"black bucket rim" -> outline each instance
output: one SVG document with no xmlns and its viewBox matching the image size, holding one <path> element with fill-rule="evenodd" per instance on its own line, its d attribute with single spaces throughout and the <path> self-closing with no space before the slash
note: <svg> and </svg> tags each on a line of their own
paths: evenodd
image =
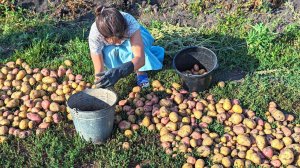
<svg viewBox="0 0 300 168">
<path fill-rule="evenodd" d="M 173 65 L 173 67 L 177 73 L 183 76 L 189 77 L 191 78 L 195 78 L 204 77 L 208 75 L 211 75 L 211 72 L 218 68 L 218 59 L 215 53 L 211 50 L 203 46 L 191 46 L 180 50 L 181 51 L 177 52 L 173 59 L 172 63 Z M 182 52 L 189 49 L 193 49 L 191 48 L 201 48 L 207 50 L 212 53 L 215 57 L 216 59 L 216 63 L 214 67 L 215 68 L 213 68 L 205 74 L 201 75 L 186 74 L 179 71 L 176 66 L 175 64 L 175 60 L 178 55 Z"/>
<path fill-rule="evenodd" d="M 116 99 L 114 103 L 112 103 L 114 104 L 106 108 L 101 109 L 102 111 L 103 109 L 103 111 L 113 107 L 117 104 L 118 100 L 118 96 L 116 92 L 110 89 L 96 88 L 88 88 L 86 89 L 81 91 L 77 93 L 71 95 L 69 98 L 72 96 L 80 93 L 81 92 L 85 91 L 86 90 L 107 90 L 111 92 L 116 95 Z M 70 108 L 68 104 L 69 99 L 66 101 L 66 104 L 67 108 L 74 109 L 77 111 L 77 109 L 75 108 Z M 79 110 L 86 113 L 91 113 L 96 111 L 98 110 L 92 111 L 87 111 Z"/>
</svg>

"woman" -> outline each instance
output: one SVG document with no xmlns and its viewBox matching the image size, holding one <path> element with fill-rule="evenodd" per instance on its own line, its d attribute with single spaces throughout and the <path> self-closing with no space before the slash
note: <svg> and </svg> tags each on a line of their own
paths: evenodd
<svg viewBox="0 0 300 168">
<path fill-rule="evenodd" d="M 95 83 L 97 88 L 106 88 L 114 85 L 119 79 L 127 76 L 133 72 L 136 72 L 137 76 L 137 85 L 143 87 L 149 87 L 149 80 L 146 71 L 161 69 L 164 56 L 164 49 L 157 46 L 152 46 L 154 39 L 150 33 L 142 26 L 141 26 L 133 16 L 127 13 L 118 11 L 117 9 L 100 6 L 96 10 L 96 18 L 94 23 L 92 24 L 89 36 L 89 44 L 91 57 L 94 65 L 95 75 Z M 109 70 L 105 71 L 104 66 Z"/>
</svg>

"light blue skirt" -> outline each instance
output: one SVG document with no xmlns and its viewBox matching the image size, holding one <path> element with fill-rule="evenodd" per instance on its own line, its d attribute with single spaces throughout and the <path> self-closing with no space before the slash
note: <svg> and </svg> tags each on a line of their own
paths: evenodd
<svg viewBox="0 0 300 168">
<path fill-rule="evenodd" d="M 161 69 L 163 65 L 164 53 L 164 48 L 157 46 L 152 46 L 154 39 L 150 32 L 143 27 L 141 26 L 140 30 L 144 46 L 145 58 L 145 65 L 138 70 L 141 71 L 157 70 Z M 129 39 L 124 41 L 121 45 L 108 45 L 104 47 L 102 51 L 103 53 L 103 57 L 105 66 L 109 69 L 117 67 L 124 63 L 131 61 L 134 57 L 131 47 L 130 41 Z"/>
</svg>

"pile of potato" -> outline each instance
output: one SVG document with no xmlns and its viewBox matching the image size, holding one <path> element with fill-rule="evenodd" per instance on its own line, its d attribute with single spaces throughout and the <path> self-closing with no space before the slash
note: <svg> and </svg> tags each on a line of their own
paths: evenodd
<svg viewBox="0 0 300 168">
<path fill-rule="evenodd" d="M 193 68 L 189 70 L 184 71 L 185 74 L 194 75 L 203 75 L 207 73 L 208 72 L 204 69 L 200 68 L 200 66 L 198 64 L 194 64 Z"/>
<path fill-rule="evenodd" d="M 269 109 L 266 113 L 267 121 L 256 116 L 254 111 L 242 108 L 238 100 L 223 99 L 216 101 L 212 95 L 207 96 L 206 99 L 200 97 L 196 92 L 190 93 L 180 88 L 180 84 L 174 83 L 172 89 L 163 89 L 170 95 L 161 99 L 153 92 L 146 95 L 142 95 L 141 88 L 135 87 L 126 99 L 120 101 L 116 108 L 116 123 L 128 138 L 132 136 L 134 131 L 138 130 L 141 126 L 145 127 L 149 130 L 156 130 L 159 132 L 161 145 L 167 154 L 175 156 L 179 153 L 183 153 L 188 161 L 181 167 L 186 168 L 194 167 L 199 168 L 206 167 L 204 160 L 210 159 L 213 167 L 247 167 L 250 165 L 259 165 L 263 167 L 282 167 L 280 166 L 295 167 L 300 166 L 300 125 L 293 124 L 294 116 L 290 114 L 286 114 L 281 111 L 274 102 L 270 102 Z M 224 134 L 222 135 L 212 131 L 209 126 L 215 121 L 218 122 L 224 126 Z M 163 87 L 160 82 L 156 80 L 151 84 L 155 86 Z"/>
<path fill-rule="evenodd" d="M 66 60 L 64 65 L 61 65 L 58 70 L 50 70 L 46 68 L 40 69 L 37 68 L 33 69 L 25 62 L 18 58 L 15 62 L 9 62 L 4 65 L 0 65 L 0 125 L 0 142 L 6 141 L 9 134 L 20 138 L 24 138 L 33 133 L 34 129 L 36 134 L 40 134 L 53 123 L 58 123 L 62 120 L 64 116 L 71 120 L 71 116 L 66 107 L 65 102 L 71 95 L 91 86 L 92 85 L 82 80 L 82 75 L 74 75 L 71 69 L 66 69 L 66 66 L 71 66 L 72 62 L 70 60 Z"/>
</svg>

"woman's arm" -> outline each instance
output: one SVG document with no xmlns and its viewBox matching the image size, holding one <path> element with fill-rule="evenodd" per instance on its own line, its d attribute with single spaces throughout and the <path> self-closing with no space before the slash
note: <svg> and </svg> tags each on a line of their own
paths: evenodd
<svg viewBox="0 0 300 168">
<path fill-rule="evenodd" d="M 94 67 L 94 69 L 95 75 L 99 73 L 104 71 L 104 67 L 103 56 L 100 54 L 91 52 L 91 56 Z"/>
<path fill-rule="evenodd" d="M 130 39 L 131 45 L 132 50 L 134 57 L 132 60 L 132 62 L 134 65 L 134 70 L 137 71 L 139 69 L 144 66 L 145 62 L 145 58 L 144 47 L 140 31 L 141 30 L 137 30 L 131 37 Z"/>
</svg>

